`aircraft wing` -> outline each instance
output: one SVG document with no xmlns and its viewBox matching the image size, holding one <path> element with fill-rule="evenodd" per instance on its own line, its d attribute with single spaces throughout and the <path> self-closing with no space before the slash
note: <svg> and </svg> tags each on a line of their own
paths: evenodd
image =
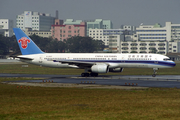
<svg viewBox="0 0 180 120">
<path fill-rule="evenodd" d="M 53 60 L 53 62 L 59 62 L 63 64 L 75 65 L 79 67 L 90 67 L 96 63 L 94 62 L 80 61 L 81 60 L 75 61 L 77 60 Z"/>
</svg>

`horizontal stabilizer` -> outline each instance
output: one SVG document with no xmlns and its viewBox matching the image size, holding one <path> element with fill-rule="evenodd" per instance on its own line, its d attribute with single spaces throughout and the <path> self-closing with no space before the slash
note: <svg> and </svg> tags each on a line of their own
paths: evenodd
<svg viewBox="0 0 180 120">
<path fill-rule="evenodd" d="M 23 60 L 34 60 L 32 58 L 20 57 L 15 57 Z"/>
</svg>

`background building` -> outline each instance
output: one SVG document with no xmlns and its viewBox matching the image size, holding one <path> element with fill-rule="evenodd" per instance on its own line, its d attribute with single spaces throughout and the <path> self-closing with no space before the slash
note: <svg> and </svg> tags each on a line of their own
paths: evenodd
<svg viewBox="0 0 180 120">
<path fill-rule="evenodd" d="M 167 53 L 176 53 L 180 52 L 180 46 L 179 42 L 180 38 L 180 24 L 173 24 L 170 22 L 166 22 L 165 26 L 163 28 L 160 24 L 150 25 L 140 25 L 139 28 L 136 28 L 136 34 L 137 34 L 139 38 L 138 40 L 141 41 L 149 41 L 160 42 L 164 42 L 166 43 L 167 41 Z M 158 51 L 161 53 L 159 50 Z"/>
<path fill-rule="evenodd" d="M 55 24 L 54 23 L 55 17 L 51 17 L 51 15 L 49 14 L 42 13 L 30 11 L 23 11 L 25 12 L 20 15 L 17 15 L 16 21 L 16 25 L 17 27 L 23 29 L 21 30 L 25 30 L 25 28 L 32 28 L 32 30 L 43 31 L 50 31 L 51 27 L 51 25 Z"/>
<path fill-rule="evenodd" d="M 25 31 L 25 33 L 29 36 L 34 34 L 39 36 L 42 37 L 47 37 L 47 38 L 51 37 L 51 31 L 38 31 L 34 30 L 34 31 L 30 28 L 26 28 Z"/>
<path fill-rule="evenodd" d="M 105 44 L 107 47 L 109 44 L 109 36 L 115 35 L 119 35 L 123 34 L 123 29 L 89 29 L 89 37 L 91 37 L 96 40 L 102 40 Z"/>
<path fill-rule="evenodd" d="M 57 22 L 56 22 L 57 24 L 56 25 L 52 25 L 51 28 L 51 30 L 52 38 L 57 39 L 61 41 L 66 40 L 66 39 L 71 37 L 74 36 L 86 36 L 86 23 L 84 22 L 81 21 L 83 20 L 78 20 L 74 21 L 73 19 L 68 19 L 62 24 L 61 24 Z"/>
<path fill-rule="evenodd" d="M 109 35 L 109 52 L 116 52 L 121 53 L 121 46 L 120 48 L 121 44 L 121 41 L 120 36 L 122 35 Z"/>
<path fill-rule="evenodd" d="M 156 24 L 154 25 L 141 25 L 137 28 L 136 29 L 136 34 L 138 35 L 139 39 L 138 41 L 166 41 L 167 39 L 167 32 L 166 27 L 161 27 L 161 26 L 160 24 Z"/>
<path fill-rule="evenodd" d="M 121 28 L 122 29 L 125 31 L 127 31 L 129 32 L 125 34 L 130 34 L 131 35 L 136 33 L 136 27 L 135 26 L 127 25 L 122 25 Z"/>
<path fill-rule="evenodd" d="M 133 41 L 131 42 L 121 42 L 121 53 L 154 53 L 163 54 L 167 54 L 167 50 L 168 42 L 155 42 L 151 41 L 145 42 L 137 41 L 133 42 Z"/>
<path fill-rule="evenodd" d="M 166 27 L 168 35 L 167 36 L 168 41 L 178 41 L 179 43 L 180 39 L 180 24 L 173 24 L 170 22 L 166 22 Z"/>
<path fill-rule="evenodd" d="M 111 20 L 107 20 L 99 19 L 83 21 L 81 20 L 66 19 L 65 21 L 58 19 L 58 11 L 56 11 L 56 17 L 51 17 L 50 14 L 28 11 L 24 11 L 24 13 L 20 15 L 17 15 L 17 19 L 16 23 L 17 27 L 18 27 L 24 30 L 26 29 L 26 33 L 29 35 L 35 34 L 43 37 L 47 37 L 52 36 L 52 38 L 57 39 L 62 41 L 73 36 L 87 36 L 91 37 L 96 40 L 102 40 L 109 49 L 109 50 L 113 52 L 128 53 L 148 53 L 155 52 L 160 54 L 175 53 L 180 53 L 180 24 L 173 24 L 167 21 L 164 27 L 157 23 L 154 25 L 143 25 L 143 23 L 137 27 L 129 25 L 122 25 L 120 29 L 113 29 L 113 25 Z M 11 36 L 12 30 L 6 27 L 5 22 L 11 27 L 10 21 L 6 22 L 0 21 L 0 32 L 6 36 Z"/>
<path fill-rule="evenodd" d="M 0 19 L 0 34 L 5 35 L 3 36 L 9 37 L 13 36 L 13 21 L 8 19 Z"/>
<path fill-rule="evenodd" d="M 97 19 L 90 21 L 91 20 L 85 21 L 87 24 L 87 31 L 86 32 L 88 37 L 89 35 L 89 29 L 112 29 L 113 27 L 113 25 L 111 21 L 110 20 Z"/>
<path fill-rule="evenodd" d="M 89 29 L 89 37 L 91 37 L 96 40 L 101 40 L 105 43 L 106 49 L 108 48 L 110 52 L 121 52 L 121 42 L 126 41 L 132 41 L 136 40 L 137 42 L 138 38 L 137 40 L 137 35 L 134 35 L 132 34 L 134 30 L 132 26 L 128 26 L 129 29 L 125 28 L 127 27 L 123 27 L 120 29 Z"/>
<path fill-rule="evenodd" d="M 168 47 L 168 53 L 179 53 L 180 51 L 180 42 L 176 41 L 172 42 L 173 41 L 169 42 Z"/>
</svg>

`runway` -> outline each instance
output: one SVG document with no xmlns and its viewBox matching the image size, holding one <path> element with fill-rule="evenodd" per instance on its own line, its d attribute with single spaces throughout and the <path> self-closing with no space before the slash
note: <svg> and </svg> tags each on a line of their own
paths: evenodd
<svg viewBox="0 0 180 120">
<path fill-rule="evenodd" d="M 76 84 L 80 84 L 85 85 L 89 84 L 100 85 L 107 85 L 112 86 L 110 85 L 117 86 L 123 86 L 146 87 L 153 87 L 172 88 L 180 88 L 180 75 L 158 75 L 155 77 L 153 77 L 149 75 L 142 75 L 144 76 L 136 75 L 128 75 L 113 76 L 101 75 L 98 77 L 81 77 L 77 75 L 45 75 L 27 74 L 0 74 L 0 77 L 25 77 L 38 78 L 42 78 L 44 79 L 36 80 L 29 80 L 13 81 L 10 82 L 19 82 L 24 83 L 22 82 L 35 83 L 49 82 L 57 83 Z"/>
</svg>

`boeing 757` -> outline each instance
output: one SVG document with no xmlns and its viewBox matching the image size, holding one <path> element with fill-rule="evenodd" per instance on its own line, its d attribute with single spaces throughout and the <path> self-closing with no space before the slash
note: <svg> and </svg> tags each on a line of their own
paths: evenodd
<svg viewBox="0 0 180 120">
<path fill-rule="evenodd" d="M 17 41 L 21 51 L 22 55 L 17 56 L 20 60 L 20 61 L 32 64 L 49 67 L 64 68 L 75 68 L 84 69 L 84 73 L 81 74 L 82 77 L 89 76 L 98 76 L 99 73 L 118 72 L 122 72 L 124 67 L 125 68 L 152 68 L 154 72 L 152 76 L 155 77 L 156 75 L 156 71 L 160 68 L 170 68 L 175 66 L 176 64 L 172 61 L 167 56 L 158 54 L 134 54 L 112 53 L 46 53 L 41 50 L 20 28 L 13 28 Z"/>
</svg>

